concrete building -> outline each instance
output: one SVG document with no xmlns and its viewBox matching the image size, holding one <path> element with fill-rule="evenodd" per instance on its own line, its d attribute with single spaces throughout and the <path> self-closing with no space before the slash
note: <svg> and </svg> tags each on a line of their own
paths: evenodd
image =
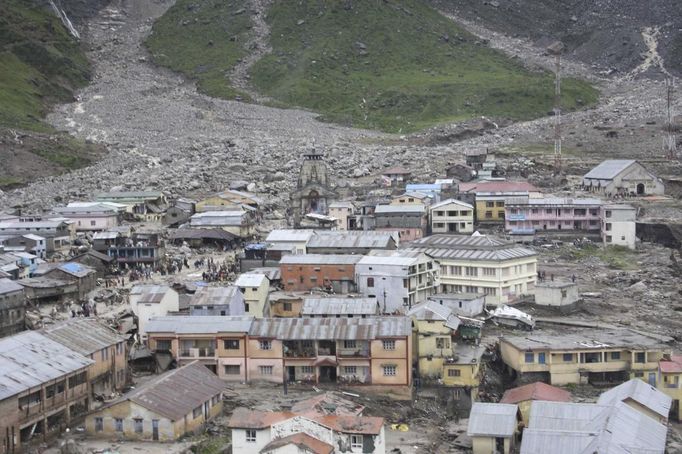
<svg viewBox="0 0 682 454">
<path fill-rule="evenodd" d="M 535 287 L 535 304 L 539 306 L 543 306 L 555 308 L 563 312 L 567 312 L 573 310 L 579 302 L 580 297 L 577 285 L 573 282 L 545 281 L 546 282 L 537 283 Z"/>
<path fill-rule="evenodd" d="M 368 255 L 361 258 L 355 266 L 355 281 L 357 285 L 358 292 L 367 297 L 377 299 L 379 303 L 382 313 L 403 313 L 416 304 L 423 302 L 431 295 L 438 291 L 440 284 L 439 266 L 430 256 L 419 251 L 411 251 L 400 250 L 396 251 L 374 251 Z"/>
<path fill-rule="evenodd" d="M 407 192 L 393 197 L 389 204 L 394 206 L 417 205 L 421 205 L 428 206 L 433 203 L 431 196 L 424 193 L 418 192 Z"/>
<path fill-rule="evenodd" d="M 112 191 L 114 192 L 100 193 L 94 198 L 98 202 L 108 202 L 123 205 L 126 212 L 132 214 L 134 217 L 143 221 L 152 222 L 161 221 L 165 210 L 168 204 L 166 196 L 161 191 Z"/>
<path fill-rule="evenodd" d="M 245 314 L 245 299 L 244 295 L 237 286 L 230 286 L 226 287 L 199 287 L 189 301 L 190 315 L 195 316 L 236 316 Z"/>
<path fill-rule="evenodd" d="M 473 454 L 511 454 L 514 450 L 517 442 L 518 424 L 520 417 L 517 405 L 494 403 L 475 402 L 471 409 L 467 431 L 467 435 L 473 439 Z"/>
<path fill-rule="evenodd" d="M 284 317 L 297 317 L 301 316 L 301 310 L 303 306 L 303 299 L 310 296 L 310 292 L 292 292 L 276 291 L 269 294 L 269 311 L 266 316 L 275 318 Z"/>
<path fill-rule="evenodd" d="M 24 287 L 13 281 L 7 278 L 0 278 L 0 338 L 18 333 L 25 329 L 25 311 L 26 301 L 24 293 Z"/>
<path fill-rule="evenodd" d="M 641 195 L 660 195 L 664 194 L 664 186 L 661 180 L 655 175 L 649 171 L 640 163 L 634 160 L 605 160 L 585 175 L 582 180 L 583 189 L 593 192 L 605 194 L 608 197 L 619 195 L 622 196 Z"/>
<path fill-rule="evenodd" d="M 375 229 L 381 231 L 399 231 L 401 241 L 408 242 L 422 237 L 426 234 L 427 228 L 427 216 L 426 207 L 422 204 L 416 205 L 380 205 L 376 206 L 374 214 L 375 222 Z"/>
<path fill-rule="evenodd" d="M 232 429 L 232 446 L 234 454 L 262 453 L 267 454 L 302 453 L 331 454 L 336 452 L 385 454 L 386 448 L 383 418 L 348 415 L 326 415 L 308 412 L 304 414 L 289 412 L 265 412 L 236 408 L 227 425 Z"/>
<path fill-rule="evenodd" d="M 368 253 L 373 250 L 394 250 L 399 246 L 400 236 L 397 231 L 317 231 L 309 239 L 306 249 L 308 254 L 348 254 L 363 255 Z"/>
<path fill-rule="evenodd" d="M 505 220 L 505 204 L 508 199 L 534 197 L 539 195 L 539 190 L 531 184 L 526 182 L 500 181 L 486 181 L 482 181 L 467 183 L 461 183 L 459 186 L 460 199 L 466 199 L 475 203 L 476 221 L 483 224 L 498 223 L 504 224 Z"/>
<path fill-rule="evenodd" d="M 349 230 L 349 220 L 355 213 L 355 207 L 351 202 L 347 201 L 342 201 L 329 204 L 329 216 L 338 219 L 337 230 L 342 231 Z"/>
<path fill-rule="evenodd" d="M 557 385 L 563 385 L 571 383 L 587 383 L 598 384 L 623 382 L 631 378 L 640 378 L 653 386 L 657 386 L 659 362 L 671 349 L 656 339 L 625 329 L 585 329 L 574 333 L 568 332 L 560 336 L 536 334 L 529 336 L 505 336 L 500 339 L 500 347 L 502 359 L 510 371 L 514 371 L 517 376 L 528 376 Z"/>
<path fill-rule="evenodd" d="M 665 355 L 659 362 L 659 368 L 658 372 L 659 378 L 657 386 L 658 390 L 668 395 L 671 399 L 670 418 L 682 423 L 682 355 L 673 355 L 665 356 Z"/>
<path fill-rule="evenodd" d="M 179 365 L 185 365 L 197 360 L 220 378 L 228 382 L 244 382 L 248 381 L 247 370 L 247 337 L 253 318 L 249 316 L 169 316 L 152 318 L 147 327 L 149 349 L 158 355 L 167 355 Z"/>
<path fill-rule="evenodd" d="M 329 317 L 358 317 L 365 318 L 369 316 L 375 316 L 380 314 L 379 304 L 375 298 L 362 298 L 347 296 L 343 297 L 305 297 L 300 310 L 300 316 L 313 318 L 318 317 L 324 318 Z"/>
<path fill-rule="evenodd" d="M 146 326 L 150 319 L 154 317 L 164 316 L 170 313 L 179 311 L 179 294 L 167 285 L 148 284 L 150 285 L 136 285 L 131 289 L 129 297 L 129 302 L 133 312 L 137 319 L 138 332 L 142 339 L 146 339 Z"/>
<path fill-rule="evenodd" d="M 482 361 L 482 357 L 486 350 L 485 346 L 465 343 L 458 343 L 454 348 L 454 356 L 449 358 L 445 358 L 442 368 L 441 378 L 442 384 L 450 390 L 456 407 L 460 411 L 468 411 L 475 401 L 479 400 L 479 388 L 484 371 L 484 367 Z M 467 324 L 471 324 L 473 321 L 461 318 L 460 323 L 459 330 L 464 329 Z M 479 331 L 484 322 L 475 322 Z"/>
<path fill-rule="evenodd" d="M 5 240 L 0 240 L 0 244 L 6 247 L 21 247 L 23 251 L 32 254 L 41 259 L 45 259 L 47 255 L 47 244 L 48 240 L 44 237 L 33 234 L 26 234 L 24 235 L 16 235 L 5 237 Z"/>
<path fill-rule="evenodd" d="M 315 235 L 315 231 L 306 229 L 299 230 L 293 229 L 277 229 L 270 232 L 264 241 L 269 245 L 274 246 L 277 250 L 284 251 L 289 254 L 305 254 L 307 251 L 307 245 L 313 235 Z"/>
<path fill-rule="evenodd" d="M 514 301 L 522 295 L 534 293 L 537 275 L 537 254 L 530 249 L 489 236 L 475 234 L 470 236 L 450 235 L 433 235 L 411 243 L 409 249 L 422 251 L 434 258 L 440 265 L 441 293 L 485 293 L 487 304 L 502 304 Z"/>
<path fill-rule="evenodd" d="M 622 246 L 631 249 L 636 249 L 636 209 L 630 205 L 618 204 L 610 204 L 602 207 L 601 212 L 601 231 L 602 241 L 605 246 Z"/>
<path fill-rule="evenodd" d="M 255 273 L 246 273 L 240 275 L 237 279 L 234 284 L 242 294 L 244 299 L 244 310 L 246 314 L 256 317 L 263 317 L 265 308 L 267 304 L 270 285 L 269 280 L 265 274 Z"/>
<path fill-rule="evenodd" d="M 220 228 L 240 238 L 247 238 L 252 236 L 255 231 L 255 225 L 252 214 L 246 211 L 237 210 L 235 211 L 210 211 L 198 213 L 191 216 L 189 224 L 191 228 Z"/>
<path fill-rule="evenodd" d="M 305 215 L 310 213 L 317 214 L 327 214 L 329 202 L 337 197 L 328 178 L 327 169 L 323 155 L 313 150 L 305 154 L 297 183 L 296 190 L 291 192 L 290 201 L 290 207 L 292 214 L 294 227 L 298 227 L 301 221 Z"/>
<path fill-rule="evenodd" d="M 506 390 L 503 395 L 499 403 L 518 405 L 524 426 L 528 427 L 531 403 L 534 401 L 571 402 L 572 397 L 570 392 L 541 382 L 535 382 L 526 385 Z"/>
<path fill-rule="evenodd" d="M 122 235 L 120 232 L 115 231 L 113 232 L 100 232 L 100 234 L 94 234 L 95 250 L 101 250 L 98 243 L 102 246 L 108 243 L 109 245 L 105 252 L 111 257 L 116 258 L 117 265 L 122 266 L 148 265 L 154 268 L 165 258 L 165 242 L 159 233 L 152 232 L 148 233 L 144 232 L 137 232 L 127 237 Z"/>
<path fill-rule="evenodd" d="M 87 378 L 91 395 L 90 404 L 94 405 L 96 395 L 108 397 L 112 392 L 119 391 L 125 387 L 128 377 L 128 363 L 126 339 L 118 334 L 110 328 L 103 325 L 95 319 L 89 318 L 73 318 L 45 328 L 41 331 L 45 336 L 90 359 L 95 362 L 88 367 Z"/>
<path fill-rule="evenodd" d="M 0 453 L 17 453 L 28 450 L 29 446 L 43 443 L 59 434 L 68 426 L 79 421 L 89 408 L 89 396 L 87 372 L 93 361 L 38 332 L 30 331 L 0 339 Z"/>
<path fill-rule="evenodd" d="M 453 199 L 448 199 L 430 206 L 429 209 L 429 222 L 432 233 L 473 233 L 474 213 L 474 207 L 467 203 Z"/>
<path fill-rule="evenodd" d="M 390 186 L 399 185 L 410 179 L 411 173 L 410 171 L 401 167 L 391 167 L 382 171 L 381 176 L 383 186 Z"/>
<path fill-rule="evenodd" d="M 85 430 L 89 435 L 97 437 L 117 437 L 129 440 L 174 441 L 186 434 L 198 432 L 206 422 L 222 413 L 222 393 L 225 387 L 225 383 L 198 361 L 189 364 L 156 377 L 88 415 L 85 421 Z"/>
<path fill-rule="evenodd" d="M 469 317 L 473 317 L 483 313 L 485 306 L 485 295 L 476 293 L 471 294 L 465 293 L 455 293 L 451 294 L 441 293 L 437 293 L 428 297 L 428 301 L 434 301 L 449 308 L 454 314 Z"/>
<path fill-rule="evenodd" d="M 42 275 L 46 278 L 67 281 L 69 281 L 76 284 L 78 289 L 77 299 L 80 301 L 85 300 L 90 292 L 96 288 L 97 284 L 97 273 L 95 269 L 84 264 L 73 262 L 68 262 L 59 265 L 51 269 Z"/>
<path fill-rule="evenodd" d="M 69 246 L 73 238 L 69 225 L 65 222 L 60 220 L 35 220 L 31 221 L 19 219 L 19 220 L 0 221 L 0 235 L 22 235 L 33 234 L 46 239 L 45 249 L 48 254 Z"/>
<path fill-rule="evenodd" d="M 459 318 L 446 307 L 434 302 L 426 302 L 414 306 L 405 314 L 412 319 L 415 340 L 413 341 L 414 351 L 413 356 L 416 360 L 418 373 L 421 379 L 434 382 L 442 377 L 443 365 L 447 358 L 454 358 L 454 343 L 452 338 L 460 323 Z"/>
<path fill-rule="evenodd" d="M 121 215 L 116 208 L 106 205 L 93 205 L 85 207 L 59 207 L 53 208 L 53 212 L 58 215 L 72 220 L 75 224 L 76 231 L 103 231 L 119 225 Z"/>
<path fill-rule="evenodd" d="M 355 255 L 339 255 L 308 254 L 304 255 L 288 255 L 281 258 L 280 265 L 283 286 L 285 291 L 309 291 L 317 288 L 332 289 L 336 293 L 350 293 L 355 291 L 356 265 L 362 257 Z"/>
<path fill-rule="evenodd" d="M 543 231 L 566 231 L 595 232 L 600 229 L 600 212 L 603 202 L 598 199 L 558 198 L 543 197 L 541 198 L 512 198 L 506 200 L 505 209 L 505 230 L 511 233 L 532 234 Z"/>
</svg>

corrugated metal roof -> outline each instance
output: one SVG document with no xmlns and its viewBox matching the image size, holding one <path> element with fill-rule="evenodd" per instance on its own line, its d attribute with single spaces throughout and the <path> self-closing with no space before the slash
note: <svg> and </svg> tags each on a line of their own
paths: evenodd
<svg viewBox="0 0 682 454">
<path fill-rule="evenodd" d="M 601 405 L 613 405 L 618 401 L 633 400 L 665 418 L 668 417 L 672 401 L 671 397 L 652 386 L 642 380 L 636 379 L 632 379 L 613 388 L 601 394 L 597 403 Z"/>
<path fill-rule="evenodd" d="M 376 298 L 360 298 L 338 297 L 330 297 L 328 298 L 305 298 L 301 311 L 301 315 L 334 315 L 338 314 L 343 315 L 373 315 L 378 313 L 378 307 Z"/>
<path fill-rule="evenodd" d="M 318 232 L 310 238 L 307 246 L 311 249 L 318 248 L 337 248 L 341 249 L 346 248 L 365 248 L 380 249 L 390 247 L 395 241 L 394 232 L 362 231 L 330 231 L 328 232 Z"/>
<path fill-rule="evenodd" d="M 664 360 L 659 361 L 659 365 L 661 372 L 666 373 L 682 373 L 682 355 L 672 355 L 670 360 Z"/>
<path fill-rule="evenodd" d="M 126 339 L 120 336 L 110 328 L 103 325 L 94 319 L 88 318 L 73 318 L 56 325 L 43 329 L 42 332 L 51 339 L 85 356 L 124 341 Z"/>
<path fill-rule="evenodd" d="M 511 437 L 515 432 L 517 425 L 517 417 L 518 409 L 517 405 L 508 404 L 474 402 L 470 412 L 467 433 L 468 436 L 501 437 Z"/>
<path fill-rule="evenodd" d="M 667 426 L 622 402 L 618 402 L 613 408 L 608 418 L 606 426 L 599 436 L 599 453 L 613 454 L 628 453 L 664 453 L 666 448 Z"/>
<path fill-rule="evenodd" d="M 67 273 L 77 277 L 84 277 L 89 274 L 96 273 L 94 269 L 86 265 L 80 263 L 74 262 L 69 262 L 61 265 L 57 268 Z"/>
<path fill-rule="evenodd" d="M 581 454 L 586 453 L 593 454 L 598 451 L 587 451 L 585 450 L 597 440 L 597 434 L 588 432 L 581 432 L 547 431 L 531 429 L 524 429 L 520 454 Z"/>
<path fill-rule="evenodd" d="M 223 225 L 232 226 L 237 226 L 242 224 L 244 216 L 246 215 L 246 211 L 211 211 L 207 212 L 194 214 L 190 219 L 190 226 L 219 226 Z"/>
<path fill-rule="evenodd" d="M 521 192 L 525 193 L 530 192 L 539 192 L 538 188 L 528 182 L 520 181 L 490 181 L 484 180 L 482 181 L 467 183 L 460 183 L 459 188 L 459 192 L 487 193 L 489 192 L 500 193 L 512 193 Z"/>
<path fill-rule="evenodd" d="M 277 229 L 279 230 L 274 230 L 269 233 L 265 241 L 268 242 L 285 242 L 289 243 L 306 242 L 315 234 L 315 230 L 309 230 L 303 229 L 299 230 L 291 229 Z"/>
<path fill-rule="evenodd" d="M 163 317 L 154 317 L 146 324 L 146 332 L 151 333 L 201 334 L 234 333 L 245 333 L 250 330 L 253 317 L 249 316 L 165 316 Z"/>
<path fill-rule="evenodd" d="M 0 294 L 4 294 L 16 292 L 21 292 L 23 289 L 23 287 L 14 281 L 10 279 L 6 278 L 0 278 Z"/>
<path fill-rule="evenodd" d="M 237 238 L 235 235 L 219 228 L 213 229 L 199 229 L 183 228 L 171 232 L 170 239 L 215 239 L 219 240 L 230 241 Z"/>
<path fill-rule="evenodd" d="M 475 250 L 514 246 L 514 244 L 492 236 L 486 235 L 461 235 L 437 234 L 418 239 L 410 243 L 409 247 L 413 248 L 418 247 L 447 248 L 454 249 L 471 249 Z"/>
<path fill-rule="evenodd" d="M 635 160 L 605 160 L 586 174 L 583 178 L 592 179 L 610 180 L 614 178 L 628 167 L 636 162 Z"/>
<path fill-rule="evenodd" d="M 441 207 L 452 204 L 465 208 L 473 210 L 473 205 L 454 199 L 448 199 L 435 204 L 434 204 L 430 206 L 430 210 L 434 210 Z"/>
<path fill-rule="evenodd" d="M 56 379 L 85 368 L 95 362 L 38 332 L 28 331 L 9 337 L 0 340 L 0 401 L 51 380 Z"/>
<path fill-rule="evenodd" d="M 581 350 L 619 348 L 638 349 L 657 348 L 665 346 L 662 342 L 655 338 L 649 337 L 627 329 L 610 329 L 602 328 L 600 329 L 584 329 L 574 332 L 565 332 L 560 335 L 549 335 L 535 334 L 524 336 L 505 336 L 501 338 L 501 342 L 506 342 L 521 350 Z"/>
<path fill-rule="evenodd" d="M 246 273 L 240 275 L 235 282 L 235 285 L 239 287 L 260 287 L 265 281 L 266 283 L 268 279 L 266 275 L 259 273 Z"/>
<path fill-rule="evenodd" d="M 505 202 L 505 206 L 526 206 L 524 205 L 533 206 L 600 206 L 604 203 L 602 200 L 595 198 L 568 198 L 546 197 L 541 198 L 515 198 L 509 199 Z"/>
<path fill-rule="evenodd" d="M 303 452 L 313 454 L 332 454 L 334 451 L 334 446 L 320 440 L 302 432 L 298 432 L 281 438 L 275 438 L 262 448 L 261 452 L 273 452 L 281 448 L 291 445 L 296 446 L 298 452 Z"/>
<path fill-rule="evenodd" d="M 571 402 L 571 393 L 562 389 L 540 382 L 536 382 L 522 386 L 506 390 L 500 402 L 517 404 L 524 401 L 533 400 L 567 402 Z"/>
<path fill-rule="evenodd" d="M 419 320 L 428 320 L 447 321 L 450 316 L 453 315 L 451 310 L 448 306 L 442 305 L 434 301 L 428 301 L 413 306 L 406 314 L 406 316 L 413 317 Z"/>
<path fill-rule="evenodd" d="M 55 207 L 53 210 L 54 212 L 68 217 L 68 214 L 85 214 L 96 213 L 115 214 L 117 213 L 117 209 L 111 206 L 106 205 L 102 204 L 95 204 L 87 206 Z"/>
<path fill-rule="evenodd" d="M 229 286 L 225 287 L 199 287 L 196 292 L 189 301 L 189 305 L 229 305 L 233 299 L 235 295 L 239 290 L 236 286 Z"/>
<path fill-rule="evenodd" d="M 460 250 L 448 248 L 434 248 L 417 246 L 413 249 L 419 250 L 436 259 L 445 259 L 475 261 L 499 261 L 512 260 L 525 257 L 532 257 L 538 255 L 535 251 L 519 246 L 514 246 L 497 250 L 480 250 L 464 249 Z"/>
<path fill-rule="evenodd" d="M 110 407 L 124 401 L 129 400 L 155 413 L 166 417 L 174 421 L 180 420 L 194 409 L 210 399 L 217 394 L 225 390 L 225 383 L 201 363 L 196 361 L 179 368 L 169 371 L 155 378 L 124 395 L 103 408 Z"/>
<path fill-rule="evenodd" d="M 411 214 L 421 214 L 425 213 L 426 209 L 425 205 L 377 205 L 375 209 L 375 214 L 398 214 L 402 213 Z"/>
<path fill-rule="evenodd" d="M 280 265 L 353 265 L 360 261 L 363 256 L 359 255 L 324 254 L 306 254 L 304 255 L 284 255 L 280 261 Z"/>
<path fill-rule="evenodd" d="M 400 337 L 409 335 L 411 331 L 410 319 L 406 317 L 393 316 L 389 317 L 345 318 L 292 318 L 260 319 L 254 320 L 248 335 L 255 337 L 261 337 L 285 340 L 304 340 L 308 339 L 321 340 L 343 340 L 347 339 L 368 340 L 385 337 Z"/>
<path fill-rule="evenodd" d="M 546 430 L 583 431 L 582 432 L 588 431 L 598 432 L 603 426 L 611 407 L 587 403 L 554 402 L 546 401 L 533 401 L 530 408 L 529 427 L 533 429 Z"/>
<path fill-rule="evenodd" d="M 423 262 L 425 258 L 429 259 L 431 258 L 425 256 L 422 251 L 398 250 L 396 251 L 373 251 L 368 255 L 364 256 L 358 263 L 358 265 L 374 266 L 385 265 L 392 265 L 404 267 L 408 267 Z"/>
</svg>

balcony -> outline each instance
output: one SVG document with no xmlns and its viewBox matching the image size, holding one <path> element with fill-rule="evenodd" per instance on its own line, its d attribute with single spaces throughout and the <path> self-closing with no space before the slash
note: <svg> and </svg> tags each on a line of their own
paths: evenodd
<svg viewBox="0 0 682 454">
<path fill-rule="evenodd" d="M 313 343 L 308 341 L 304 342 L 298 341 L 283 341 L 283 347 L 284 357 L 289 358 L 312 358 L 316 356 L 316 352 L 315 347 Z"/>
<path fill-rule="evenodd" d="M 180 357 L 189 358 L 211 358 L 215 357 L 215 349 L 211 347 L 203 347 L 199 348 L 194 348 L 184 349 L 180 351 Z"/>
</svg>

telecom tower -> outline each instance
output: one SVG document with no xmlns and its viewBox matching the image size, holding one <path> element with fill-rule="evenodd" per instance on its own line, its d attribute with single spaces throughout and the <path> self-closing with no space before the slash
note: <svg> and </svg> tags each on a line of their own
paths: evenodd
<svg viewBox="0 0 682 454">
<path fill-rule="evenodd" d="M 547 52 L 551 55 L 555 55 L 555 84 L 554 115 L 554 165 L 559 175 L 562 171 L 562 148 L 561 125 L 561 55 L 565 48 L 562 42 L 556 41 L 547 47 Z"/>
<path fill-rule="evenodd" d="M 677 151 L 676 138 L 674 124 L 673 106 L 674 86 L 674 78 L 671 76 L 665 79 L 667 102 L 667 114 L 666 135 L 664 138 L 664 147 L 666 158 L 672 160 L 677 158 Z"/>
</svg>

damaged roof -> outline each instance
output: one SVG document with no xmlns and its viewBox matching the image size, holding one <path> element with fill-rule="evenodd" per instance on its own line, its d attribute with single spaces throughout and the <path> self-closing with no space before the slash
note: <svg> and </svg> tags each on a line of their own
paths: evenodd
<svg viewBox="0 0 682 454">
<path fill-rule="evenodd" d="M 131 401 L 159 415 L 164 416 L 174 421 L 178 421 L 194 409 L 210 399 L 217 394 L 225 390 L 226 384 L 199 361 L 195 361 L 182 367 L 172 370 L 154 378 L 103 407 L 107 408 L 125 401 Z"/>
<path fill-rule="evenodd" d="M 301 450 L 296 452 L 303 452 L 313 454 L 332 454 L 334 451 L 334 447 L 329 444 L 302 432 L 300 432 L 281 438 L 276 438 L 262 448 L 261 452 L 271 452 L 274 450 L 290 445 L 294 445 Z"/>
<path fill-rule="evenodd" d="M 248 316 L 163 316 L 161 317 L 154 317 L 147 322 L 146 330 L 149 333 L 201 334 L 234 333 L 245 333 L 249 331 L 254 317 Z"/>
<path fill-rule="evenodd" d="M 523 401 L 534 400 L 565 402 L 571 402 L 571 393 L 562 389 L 540 382 L 537 382 L 506 390 L 499 403 L 509 403 L 516 404 Z"/>
<path fill-rule="evenodd" d="M 652 348 L 669 348 L 659 340 L 628 329 L 618 328 L 609 329 L 605 328 L 598 329 L 585 329 L 574 332 L 565 332 L 559 335 L 544 335 L 535 333 L 524 336 L 503 336 L 500 340 L 512 345 L 516 348 L 522 350 L 564 350 L 568 351 L 577 350 L 620 348 L 626 348 L 630 350 L 644 350 Z"/>
<path fill-rule="evenodd" d="M 337 314 L 346 315 L 350 314 L 355 315 L 372 315 L 378 313 L 378 307 L 376 298 L 360 298 L 338 297 L 330 297 L 328 298 L 305 298 L 301 311 L 301 315 L 335 315 Z"/>
<path fill-rule="evenodd" d="M 303 415 L 292 412 L 270 412 L 251 410 L 244 408 L 236 408 L 226 426 L 231 428 L 254 429 L 264 429 L 293 418 L 301 418 L 313 421 L 328 428 L 338 432 L 357 434 L 368 434 L 375 435 L 380 433 L 384 423 L 384 419 L 379 417 L 369 417 L 350 415 L 325 415 L 307 414 Z"/>
<path fill-rule="evenodd" d="M 343 340 L 347 339 L 370 340 L 378 338 L 407 336 L 411 334 L 411 326 L 410 319 L 406 317 L 388 316 L 384 317 L 350 318 L 286 318 L 258 319 L 254 320 L 249 331 L 249 336 L 285 340 L 304 340 L 308 339 L 323 340 Z"/>
<path fill-rule="evenodd" d="M 341 396 L 336 392 L 327 392 L 299 402 L 293 405 L 291 411 L 295 413 L 304 414 L 335 415 L 360 416 L 364 410 L 365 407 Z"/>
<path fill-rule="evenodd" d="M 103 325 L 93 318 L 71 318 L 59 324 L 42 329 L 42 333 L 51 339 L 85 356 L 125 341 L 126 340 L 111 329 Z"/>
<path fill-rule="evenodd" d="M 7 278 L 0 278 L 0 295 L 9 293 L 20 292 L 23 290 L 23 287 L 14 281 Z"/>
<path fill-rule="evenodd" d="M 667 420 L 672 402 L 671 397 L 642 380 L 636 379 L 632 379 L 613 388 L 601 394 L 597 402 L 599 405 L 613 405 L 618 401 L 623 401 L 632 400 L 656 413 Z"/>
</svg>

